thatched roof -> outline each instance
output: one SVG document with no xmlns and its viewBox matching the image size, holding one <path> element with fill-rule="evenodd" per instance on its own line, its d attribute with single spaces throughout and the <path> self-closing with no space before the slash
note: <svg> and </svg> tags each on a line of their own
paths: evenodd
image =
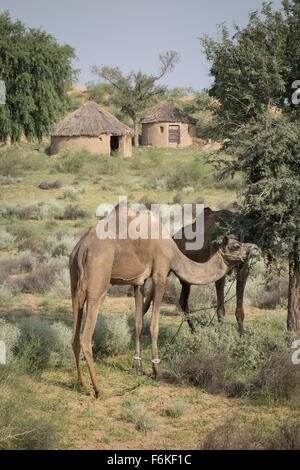
<svg viewBox="0 0 300 470">
<path fill-rule="evenodd" d="M 146 111 L 146 112 L 140 121 L 142 123 L 169 122 L 178 122 L 196 124 L 197 120 L 190 116 L 185 113 L 176 107 L 171 103 L 167 101 L 163 101 Z"/>
<path fill-rule="evenodd" d="M 75 111 L 70 114 L 62 121 L 57 126 L 51 136 L 86 136 L 97 137 L 102 134 L 117 135 L 117 136 L 130 134 L 133 135 L 133 130 L 119 121 L 118 119 L 107 111 L 101 108 L 98 104 L 93 101 L 87 101 L 85 104 Z"/>
</svg>

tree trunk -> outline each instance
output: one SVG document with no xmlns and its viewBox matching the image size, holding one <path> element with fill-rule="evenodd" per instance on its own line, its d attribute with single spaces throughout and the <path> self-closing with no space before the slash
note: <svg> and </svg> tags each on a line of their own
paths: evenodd
<svg viewBox="0 0 300 470">
<path fill-rule="evenodd" d="M 138 120 L 136 117 L 133 119 L 134 125 L 134 145 L 135 147 L 139 147 L 139 133 L 138 124 Z"/>
<path fill-rule="evenodd" d="M 289 265 L 289 281 L 288 304 L 288 310 L 287 327 L 289 331 L 297 331 L 300 327 L 300 270 L 299 253 L 298 248 L 298 244 L 296 241 L 293 251 L 290 256 Z"/>
</svg>

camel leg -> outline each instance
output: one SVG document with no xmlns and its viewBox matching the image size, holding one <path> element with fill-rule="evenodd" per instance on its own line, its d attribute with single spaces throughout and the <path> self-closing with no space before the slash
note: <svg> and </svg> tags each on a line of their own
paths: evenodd
<svg viewBox="0 0 300 470">
<path fill-rule="evenodd" d="M 87 311 L 86 320 L 80 344 L 88 367 L 92 383 L 95 393 L 96 398 L 103 396 L 102 388 L 99 383 L 96 375 L 93 357 L 92 348 L 92 339 L 98 315 L 100 309 L 106 294 L 107 287 L 100 295 L 94 298 L 88 298 L 87 303 Z"/>
<path fill-rule="evenodd" d="M 190 288 L 191 288 L 190 284 L 184 283 L 186 282 L 181 281 L 182 288 L 180 297 L 179 302 L 181 308 L 183 312 L 187 314 L 186 316 L 187 322 L 192 333 L 194 334 L 196 331 L 193 321 L 191 319 L 188 314 L 189 314 L 188 301 L 190 293 Z"/>
<path fill-rule="evenodd" d="M 225 276 L 222 277 L 222 278 L 215 282 L 216 291 L 217 297 L 217 312 L 218 321 L 220 322 L 222 321 L 224 316 L 225 316 L 224 295 L 225 277 Z"/>
<path fill-rule="evenodd" d="M 236 292 L 236 310 L 235 314 L 238 325 L 238 327 L 240 334 L 243 334 L 244 309 L 243 305 L 244 293 L 247 280 L 249 272 L 249 267 L 248 262 L 244 262 L 239 270 L 237 275 Z"/>
<path fill-rule="evenodd" d="M 162 299 L 166 288 L 167 276 L 159 274 L 153 276 L 154 290 L 154 294 L 152 316 L 150 328 L 152 347 L 152 366 L 155 378 L 157 378 L 161 375 L 161 371 L 159 363 L 158 347 L 157 343 L 159 330 L 159 316 Z"/>
<path fill-rule="evenodd" d="M 150 305 L 154 295 L 154 284 L 152 280 L 151 288 L 150 291 L 145 300 L 144 306 L 143 309 L 143 315 L 145 315 L 149 309 L 150 307 Z"/>
<path fill-rule="evenodd" d="M 77 369 L 78 377 L 78 381 L 82 387 L 87 388 L 87 386 L 82 373 L 80 362 L 80 329 L 82 320 L 83 310 L 83 306 L 79 306 L 79 302 L 78 299 L 75 299 L 73 308 L 74 312 L 74 323 L 72 341 L 72 347 L 74 352 Z"/>
<path fill-rule="evenodd" d="M 133 369 L 135 373 L 142 373 L 141 354 L 140 342 L 140 338 L 142 330 L 143 322 L 143 301 L 142 286 L 134 286 L 135 296 L 135 312 L 136 342 L 135 357 L 133 363 Z"/>
</svg>

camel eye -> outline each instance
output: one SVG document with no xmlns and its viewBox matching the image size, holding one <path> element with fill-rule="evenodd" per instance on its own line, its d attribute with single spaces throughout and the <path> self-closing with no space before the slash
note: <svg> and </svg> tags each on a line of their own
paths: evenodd
<svg viewBox="0 0 300 470">
<path fill-rule="evenodd" d="M 239 244 L 235 243 L 233 246 L 234 249 L 237 249 L 241 246 Z"/>
</svg>

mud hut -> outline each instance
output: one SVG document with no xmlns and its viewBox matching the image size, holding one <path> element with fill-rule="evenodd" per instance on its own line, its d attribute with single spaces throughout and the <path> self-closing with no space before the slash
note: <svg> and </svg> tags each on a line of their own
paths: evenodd
<svg viewBox="0 0 300 470">
<path fill-rule="evenodd" d="M 196 126 L 197 120 L 180 110 L 171 103 L 167 101 L 163 101 L 146 111 L 140 122 L 142 125 L 142 145 L 164 148 L 181 148 L 192 145 L 196 137 Z"/>
<path fill-rule="evenodd" d="M 84 105 L 70 114 L 61 122 L 57 126 L 51 136 L 51 155 L 54 155 L 67 148 L 78 149 L 85 148 L 92 153 L 101 154 L 110 154 L 114 151 L 118 151 L 121 156 L 128 157 L 132 155 L 132 140 L 133 130 L 122 123 L 114 116 L 107 111 L 103 109 L 96 103 L 92 101 L 87 101 Z"/>
</svg>

